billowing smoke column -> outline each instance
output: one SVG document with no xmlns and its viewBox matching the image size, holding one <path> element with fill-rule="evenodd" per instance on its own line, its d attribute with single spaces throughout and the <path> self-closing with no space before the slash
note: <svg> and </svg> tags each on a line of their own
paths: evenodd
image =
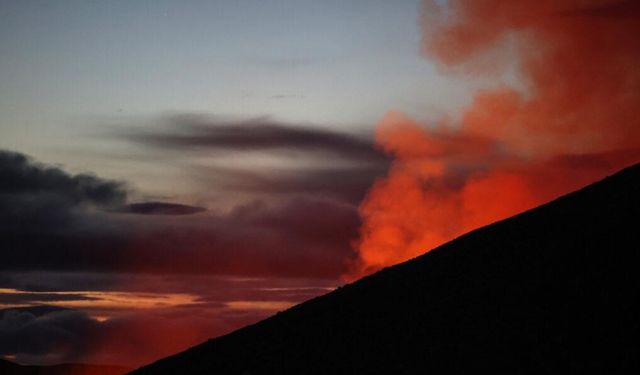
<svg viewBox="0 0 640 375">
<path fill-rule="evenodd" d="M 444 7 L 442 1 L 428 0 L 423 5 L 424 52 L 450 74 L 497 74 L 516 66 L 518 89 L 503 85 L 478 92 L 455 125 L 445 119 L 429 124 L 420 124 L 398 113 L 389 113 L 379 124 L 376 135 L 377 145 L 395 158 L 387 175 L 373 186 L 359 208 L 363 221 L 360 241 L 355 245 L 359 256 L 348 277 L 357 277 L 421 254 L 470 230 L 528 209 L 603 177 L 628 164 L 640 161 L 640 1 L 582 0 L 449 0 Z"/>
</svg>

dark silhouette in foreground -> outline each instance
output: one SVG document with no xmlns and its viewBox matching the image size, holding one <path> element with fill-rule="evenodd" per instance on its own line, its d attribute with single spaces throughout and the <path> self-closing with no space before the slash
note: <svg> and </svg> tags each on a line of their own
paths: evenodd
<svg viewBox="0 0 640 375">
<path fill-rule="evenodd" d="M 527 212 L 469 233 L 422 256 L 382 271 L 257 323 L 137 370 L 136 375 L 159 374 L 403 374 L 407 373 L 510 374 L 634 373 L 640 368 L 640 264 L 639 227 L 640 165 L 635 165 L 611 177 Z"/>
<path fill-rule="evenodd" d="M 0 374 L 5 375 L 121 375 L 126 373 L 128 369 L 124 367 L 114 366 L 108 366 L 81 364 L 64 364 L 49 366 L 24 366 L 0 359 Z"/>
</svg>

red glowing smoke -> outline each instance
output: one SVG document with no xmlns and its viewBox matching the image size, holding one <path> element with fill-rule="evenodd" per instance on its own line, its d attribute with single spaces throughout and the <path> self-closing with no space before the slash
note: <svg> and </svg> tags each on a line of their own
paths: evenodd
<svg viewBox="0 0 640 375">
<path fill-rule="evenodd" d="M 476 93 L 473 102 L 463 111 L 459 125 L 444 120 L 428 125 L 420 124 L 398 113 L 389 113 L 380 124 L 375 135 L 378 145 L 395 158 L 387 176 L 373 186 L 360 207 L 363 224 L 357 250 L 359 257 L 349 276 L 356 277 L 416 256 L 470 230 L 528 209 L 596 180 L 640 158 L 640 2 L 603 0 L 509 0 L 450 0 L 446 7 L 433 0 L 427 0 L 423 6 L 424 52 L 451 74 L 498 74 L 514 65 L 518 73 L 519 89 L 502 85 Z"/>
</svg>

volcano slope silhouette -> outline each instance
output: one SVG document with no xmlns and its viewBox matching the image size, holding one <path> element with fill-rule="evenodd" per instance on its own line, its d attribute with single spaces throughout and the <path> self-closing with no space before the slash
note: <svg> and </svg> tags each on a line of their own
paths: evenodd
<svg viewBox="0 0 640 375">
<path fill-rule="evenodd" d="M 256 324 L 215 339 L 137 370 L 133 374 L 337 374 L 478 373 L 511 374 L 638 373 L 640 357 L 640 267 L 639 224 L 640 163 L 601 181 L 535 209 L 469 233 L 415 259 L 386 269 L 330 293 L 294 307 Z"/>
</svg>

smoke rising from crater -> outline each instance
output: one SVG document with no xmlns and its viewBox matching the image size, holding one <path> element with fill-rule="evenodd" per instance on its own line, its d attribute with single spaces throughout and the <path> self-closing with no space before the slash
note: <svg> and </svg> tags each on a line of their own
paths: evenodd
<svg viewBox="0 0 640 375">
<path fill-rule="evenodd" d="M 468 231 L 533 207 L 598 179 L 640 159 L 640 40 L 633 36 L 640 35 L 640 5 L 634 1 L 578 0 L 550 1 L 451 0 L 445 5 L 437 1 L 427 0 L 422 4 L 423 52 L 449 74 L 501 76 L 515 65 L 519 84 L 517 88 L 503 83 L 479 91 L 460 115 L 459 124 L 444 118 L 425 125 L 392 110 L 379 124 L 376 136 L 377 145 L 394 158 L 388 175 L 375 183 L 360 206 L 363 222 L 360 241 L 355 245 L 359 258 L 348 277 L 356 277 L 419 255 Z"/>
</svg>

